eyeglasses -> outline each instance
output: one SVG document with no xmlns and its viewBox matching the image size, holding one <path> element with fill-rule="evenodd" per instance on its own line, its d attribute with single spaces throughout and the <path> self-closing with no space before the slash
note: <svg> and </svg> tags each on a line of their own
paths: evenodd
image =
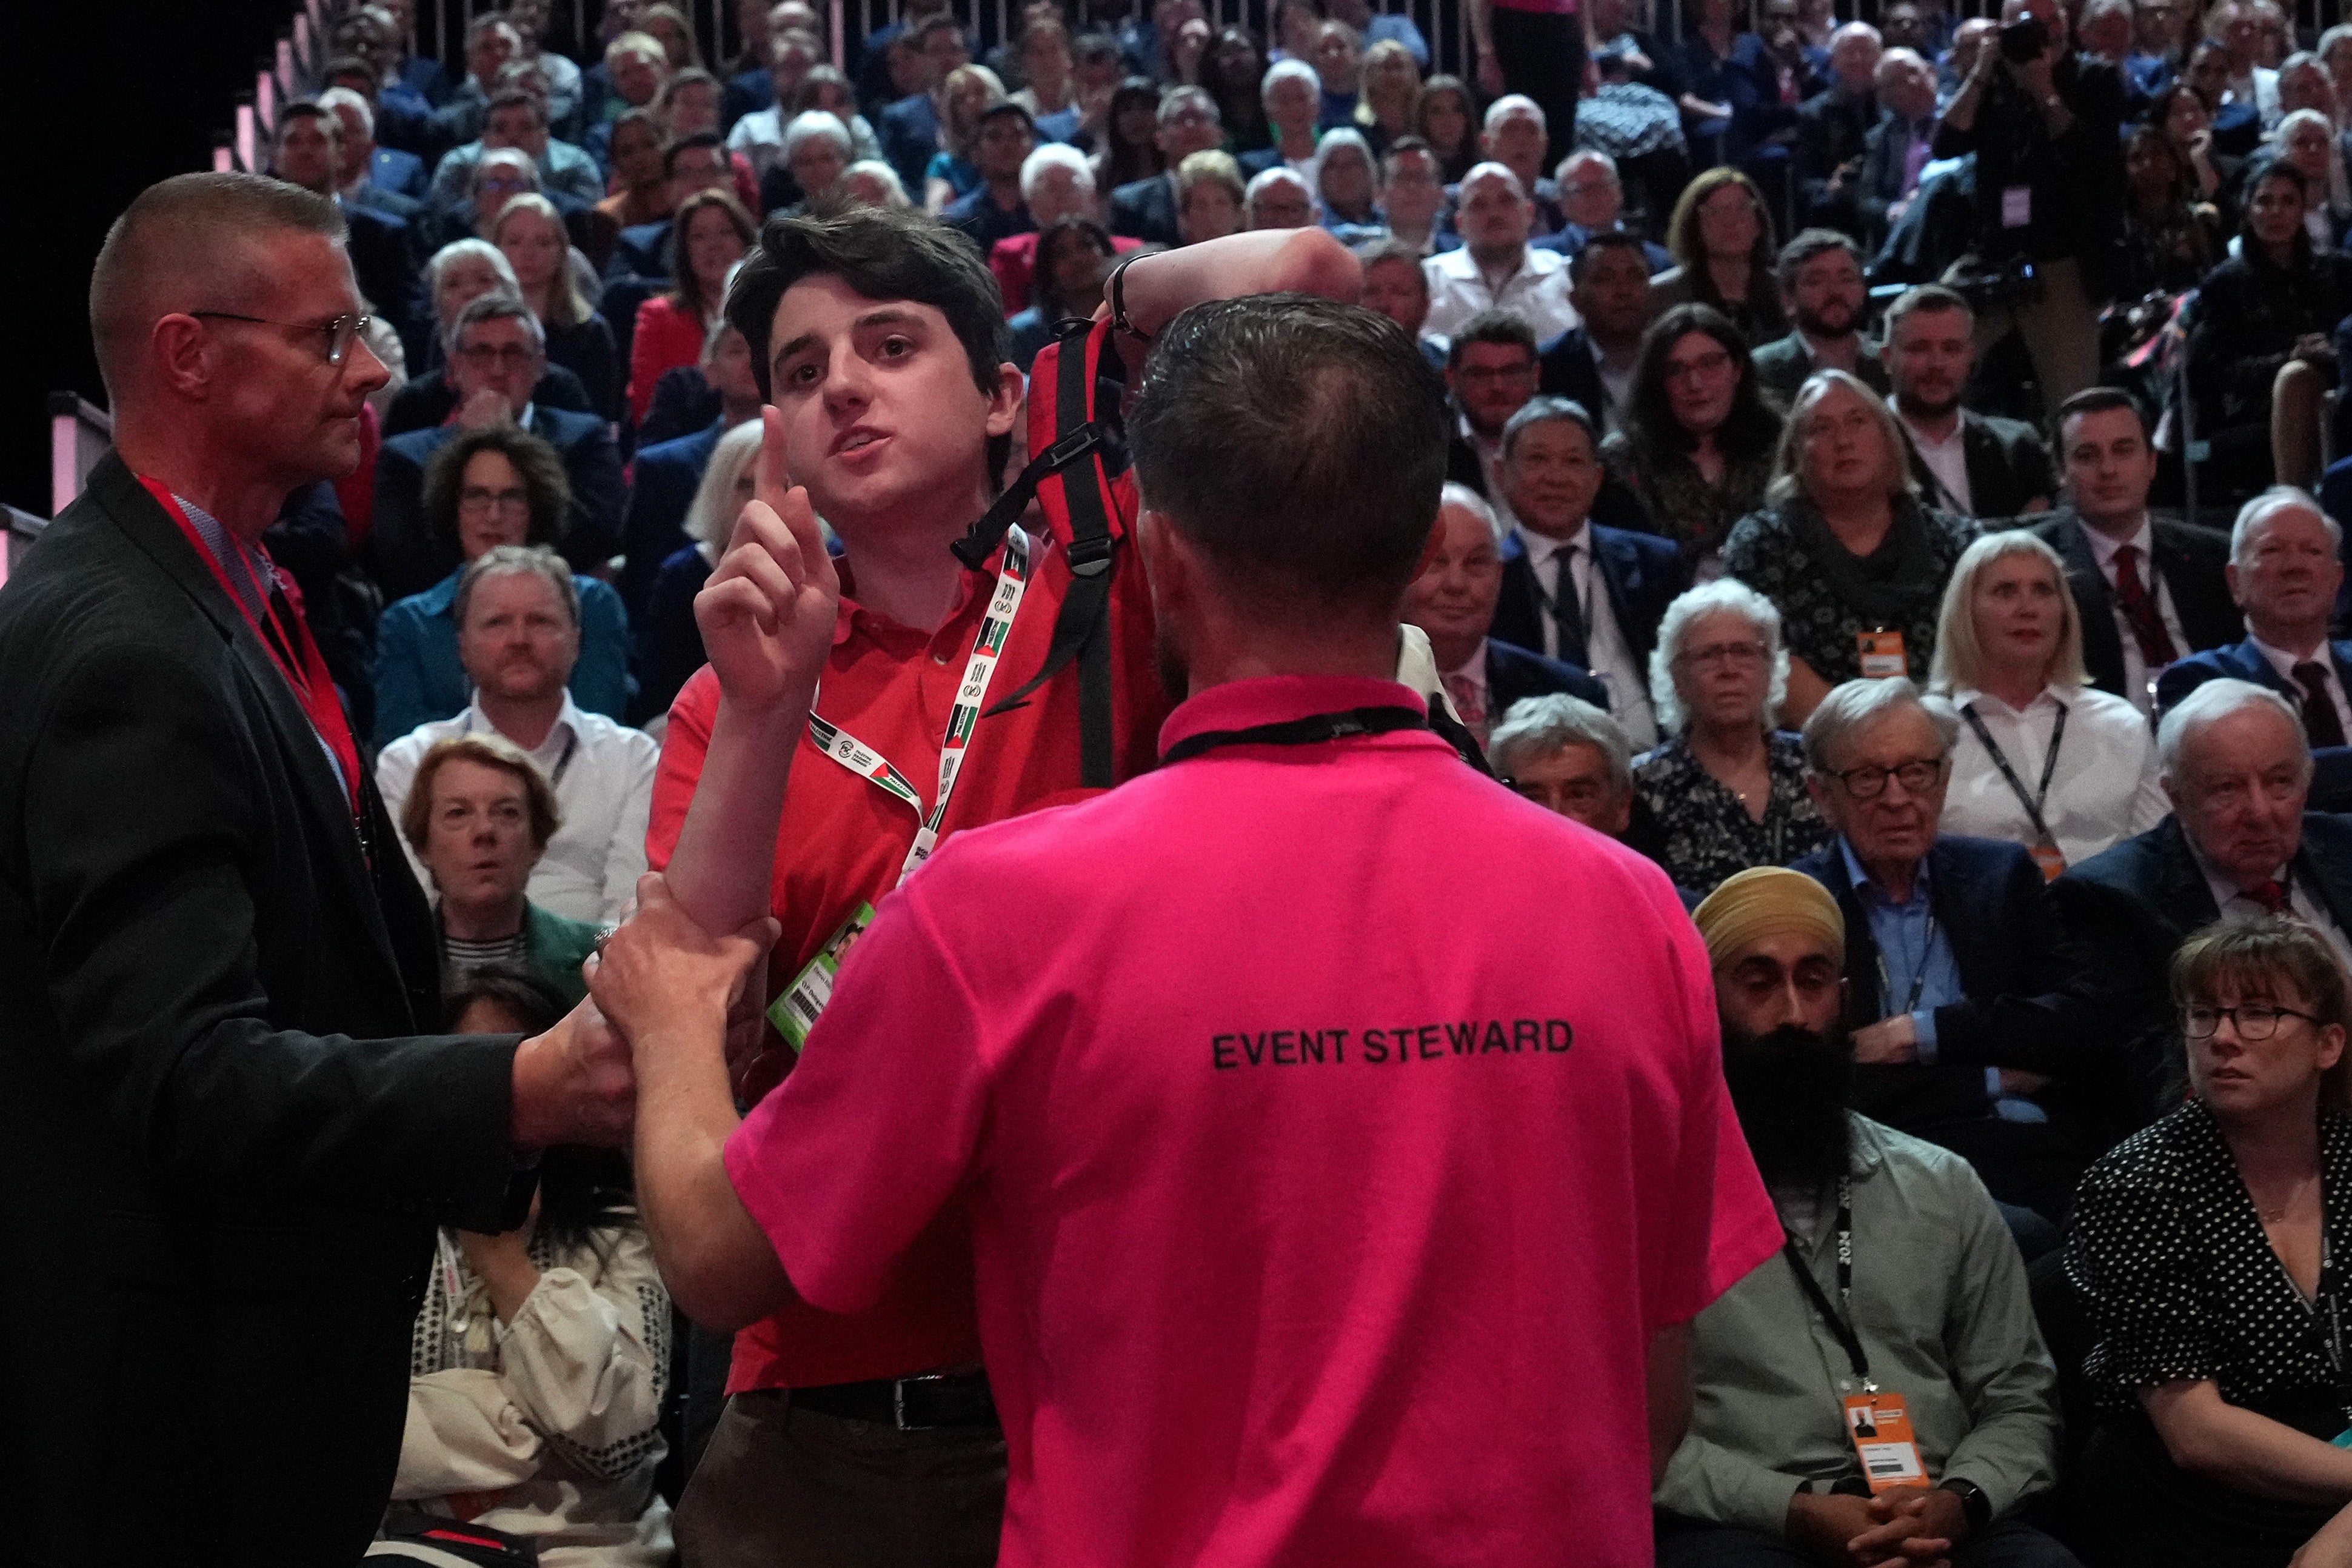
<svg viewBox="0 0 2352 1568">
<path fill-rule="evenodd" d="M 1889 768 L 1865 767 L 1831 773 L 1827 776 L 1837 779 L 1853 799 L 1870 800 L 1882 795 L 1890 779 L 1900 780 L 1906 793 L 1916 794 L 1928 789 L 1941 779 L 1946 764 L 1942 758 L 1934 760 L 1914 759 Z"/>
<path fill-rule="evenodd" d="M 2190 1007 L 2181 1009 L 2182 1029 L 2185 1038 L 2200 1040 L 2213 1037 L 2223 1019 L 2231 1020 L 2239 1038 L 2247 1041 L 2262 1041 L 2273 1036 L 2283 1018 L 2295 1018 L 2315 1023 L 2319 1020 L 2305 1012 L 2262 1004 L 2242 1004 L 2233 1008 Z"/>
<path fill-rule="evenodd" d="M 1718 350 L 1713 353 L 1690 361 L 1668 361 L 1664 369 L 1664 379 L 1670 382 L 1715 375 L 1732 364 L 1731 356 L 1727 351 Z"/>
<path fill-rule="evenodd" d="M 525 489 L 512 488 L 494 491 L 484 487 L 469 486 L 461 490 L 457 500 L 461 508 L 478 511 L 498 509 L 511 512 L 528 511 L 529 495 Z"/>
<path fill-rule="evenodd" d="M 289 322 L 219 310 L 197 310 L 185 313 L 199 319 L 229 320 L 251 324 L 271 325 L 298 331 L 324 334 L 328 346 L 327 362 L 333 367 L 341 368 L 352 343 L 372 324 L 373 317 L 366 314 L 341 315 L 323 324 Z"/>
<path fill-rule="evenodd" d="M 459 349 L 458 357 L 473 366 L 486 369 L 495 366 L 528 367 L 537 360 L 537 351 L 525 345 L 504 345 L 468 344 Z"/>
</svg>

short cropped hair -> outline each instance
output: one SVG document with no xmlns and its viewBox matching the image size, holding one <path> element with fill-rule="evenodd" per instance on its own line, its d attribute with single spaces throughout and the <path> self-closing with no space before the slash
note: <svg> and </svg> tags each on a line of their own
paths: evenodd
<svg viewBox="0 0 2352 1568">
<path fill-rule="evenodd" d="M 1924 284 L 1908 289 L 1897 298 L 1885 314 L 1885 333 L 1888 340 L 1892 340 L 1903 320 L 1911 315 L 1922 311 L 1958 311 L 1973 321 L 1975 313 L 1967 299 L 1955 290 L 1941 284 Z"/>
<path fill-rule="evenodd" d="M 1129 433 L 1144 501 L 1200 548 L 1227 588 L 1244 602 L 1281 614 L 1302 605 L 1392 615 L 1416 570 L 1435 518 L 1446 469 L 1447 433 L 1444 389 L 1412 338 L 1384 315 L 1296 293 L 1205 302 L 1184 311 L 1160 333 Z"/>
<path fill-rule="evenodd" d="M 204 172 L 173 176 L 142 191 L 110 228 L 92 269 L 88 306 L 94 348 L 110 398 L 121 399 L 156 319 L 173 311 L 259 303 L 272 284 L 256 242 L 283 232 L 315 235 L 341 245 L 349 232 L 340 207 L 331 199 L 272 177 L 238 172 Z"/>
<path fill-rule="evenodd" d="M 428 461 L 423 479 L 422 509 L 427 538 L 452 553 L 459 549 L 458 512 L 465 469 L 475 455 L 488 450 L 503 455 L 520 476 L 529 500 L 525 543 L 548 546 L 559 545 L 568 527 L 571 491 L 562 462 L 550 443 L 511 425 L 502 424 L 462 431 L 438 448 Z"/>
<path fill-rule="evenodd" d="M 1533 99 L 1524 94 L 1509 93 L 1496 99 L 1488 107 L 1483 118 L 1482 130 L 1491 133 L 1509 119 L 1522 115 L 1531 116 L 1540 125 L 1548 125 L 1545 111 Z"/>
<path fill-rule="evenodd" d="M 1948 704 L 1927 696 L 1906 677 L 1852 680 L 1832 687 L 1805 723 L 1801 735 L 1807 771 L 1816 777 L 1826 778 L 1837 771 L 1847 738 L 1885 713 L 1906 707 L 1916 709 L 1929 718 L 1938 737 L 1941 756 L 1948 757 L 1956 741 L 1960 721 Z"/>
<path fill-rule="evenodd" d="M 1475 314 L 1449 339 L 1447 350 L 1447 371 L 1458 369 L 1465 349 L 1473 344 L 1508 345 L 1525 348 L 1531 361 L 1538 356 L 1538 344 L 1533 327 L 1525 317 L 1510 310 L 1488 309 Z"/>
<path fill-rule="evenodd" d="M 522 323 L 525 335 L 531 340 L 536 353 L 544 358 L 546 343 L 545 329 L 533 312 L 519 297 L 494 291 L 469 301 L 443 330 L 443 349 L 446 357 L 454 361 L 467 328 L 481 322 L 500 319 L 515 319 Z"/>
<path fill-rule="evenodd" d="M 1648 668 L 1649 688 L 1661 735 L 1680 734 L 1687 716 L 1674 678 L 1674 665 L 1682 653 L 1685 637 L 1698 622 L 1715 614 L 1733 614 L 1747 620 L 1762 637 L 1770 671 L 1762 716 L 1768 726 L 1776 719 L 1786 700 L 1790 662 L 1783 638 L 1781 615 L 1770 600 L 1735 579 L 1726 577 L 1694 588 L 1675 598 L 1662 618 Z"/>
<path fill-rule="evenodd" d="M 1277 81 L 1295 78 L 1305 80 L 1320 93 L 1320 78 L 1313 68 L 1304 61 L 1292 57 L 1286 57 L 1274 63 L 1266 71 L 1261 81 L 1261 102 L 1270 99 L 1271 89 Z"/>
<path fill-rule="evenodd" d="M 2234 566 L 2243 567 L 2253 532 L 2280 512 L 2297 508 L 2311 511 L 2320 518 L 2333 545 L 2341 546 L 2343 530 L 2309 492 L 2289 485 L 2273 485 L 2243 504 L 2231 527 L 2230 561 Z"/>
<path fill-rule="evenodd" d="M 331 112 L 351 110 L 359 121 L 362 133 L 372 137 L 374 124 L 374 113 L 364 96 L 347 87 L 334 86 L 327 89 L 319 95 L 317 103 Z"/>
<path fill-rule="evenodd" d="M 806 110 L 792 117 L 782 135 L 781 157 L 789 165 L 800 148 L 812 141 L 825 140 L 835 146 L 845 162 L 854 156 L 854 141 L 849 131 L 837 115 L 823 110 Z"/>
<path fill-rule="evenodd" d="M 1457 507 L 1470 513 L 1483 522 L 1494 542 L 1499 545 L 1507 532 L 1490 503 L 1475 489 L 1465 484 L 1449 480 L 1441 489 L 1440 512 L 1450 507 Z"/>
<path fill-rule="evenodd" d="M 2147 411 L 2138 399 L 2122 389 L 2111 386 L 2094 386 L 2072 394 L 2061 402 L 2053 420 L 2050 433 L 2052 448 L 2060 455 L 2062 465 L 2065 426 L 2070 420 L 2095 413 L 2126 409 L 2137 417 L 2144 440 L 2149 436 L 2149 423 Z"/>
<path fill-rule="evenodd" d="M 1576 744 L 1590 747 L 1601 755 L 1609 775 L 1612 801 L 1623 800 L 1633 790 L 1631 742 L 1621 724 L 1605 710 L 1581 699 L 1564 693 L 1519 699 L 1512 704 L 1492 733 L 1488 747 L 1489 758 L 1497 774 L 1507 778 L 1518 763 L 1550 756 Z"/>
<path fill-rule="evenodd" d="M 1981 687 L 1988 667 L 1972 613 L 1978 579 L 1998 561 L 2019 555 L 2033 557 L 2049 574 L 2062 617 L 2059 636 L 2045 664 L 2044 684 L 2077 687 L 2089 684 L 2084 662 L 2082 622 L 2060 556 L 2030 529 L 2004 529 L 1978 538 L 1963 551 L 1948 581 L 1941 601 L 1929 679 L 1930 690 L 1946 695 Z"/>
<path fill-rule="evenodd" d="M 1858 267 L 1866 265 L 1861 248 L 1852 237 L 1841 232 L 1826 228 L 1815 227 L 1802 230 L 1783 246 L 1778 256 L 1774 274 L 1777 284 L 1783 291 L 1793 287 L 1798 273 L 1806 264 L 1832 250 L 1843 250 L 1855 260 Z"/>
<path fill-rule="evenodd" d="M 2268 705 L 2292 723 L 2298 738 L 2305 737 L 2301 713 L 2285 697 L 2263 686 L 2233 678 L 2222 678 L 2202 683 L 2164 714 L 2157 727 L 2156 745 L 2160 773 L 2168 779 L 2178 780 L 2182 752 L 2199 729 L 2245 708 Z M 2307 779 L 2312 768 L 2305 739 L 2304 773 Z"/>
<path fill-rule="evenodd" d="M 499 545 L 490 549 L 463 568 L 452 606 L 453 622 L 462 633 L 465 627 L 471 601 L 480 581 L 493 577 L 536 574 L 552 586 L 574 630 L 580 626 L 579 590 L 569 565 L 549 547 L 530 545 Z"/>
<path fill-rule="evenodd" d="M 964 350 L 976 384 L 984 395 L 995 395 L 999 368 L 1010 355 L 999 287 L 976 248 L 965 237 L 924 214 L 890 208 L 855 206 L 831 215 L 772 216 L 738 273 L 726 298 L 726 318 L 743 333 L 752 350 L 754 374 L 762 401 L 772 401 L 770 340 L 775 312 L 788 288 L 806 277 L 834 275 L 866 299 L 910 301 L 940 308 Z"/>
<path fill-rule="evenodd" d="M 1562 396 L 1540 395 L 1531 398 L 1508 418 L 1500 435 L 1500 452 L 1506 462 L 1511 457 L 1521 433 L 1535 425 L 1550 423 L 1570 423 L 1583 431 L 1597 455 L 1601 435 L 1592 416 L 1580 403 Z"/>
<path fill-rule="evenodd" d="M 530 835 L 535 849 L 542 851 L 562 825 L 562 813 L 551 786 L 527 753 L 496 732 L 470 732 L 442 739 L 428 748 L 417 765 L 399 817 L 402 832 L 421 858 L 429 843 L 434 787 L 438 772 L 450 762 L 464 761 L 510 773 L 523 783 L 526 792 Z"/>
<path fill-rule="evenodd" d="M 1390 262 L 1402 262 L 1411 268 L 1426 299 L 1429 291 L 1426 273 L 1422 268 L 1422 256 L 1419 246 L 1391 236 L 1366 242 L 1353 248 L 1361 269 L 1367 272 L 1375 265 Z"/>
<path fill-rule="evenodd" d="M 1220 149 L 1210 149 L 1190 153 L 1178 163 L 1173 172 L 1178 208 L 1184 211 L 1194 190 L 1203 185 L 1213 185 L 1227 191 L 1238 206 L 1245 200 L 1247 187 L 1235 159 Z M 1084 155 L 1064 147 L 1084 163 Z"/>
<path fill-rule="evenodd" d="M 1569 267 L 1571 287 L 1580 286 L 1600 256 L 1618 251 L 1630 251 L 1642 259 L 1645 271 L 1648 267 L 1648 257 L 1644 241 L 1636 234 L 1621 230 L 1605 230 L 1591 234 L 1570 258 Z"/>
<path fill-rule="evenodd" d="M 1047 172 L 1055 168 L 1066 169 L 1077 184 L 1090 192 L 1095 189 L 1096 182 L 1091 164 L 1086 154 L 1069 144 L 1057 141 L 1046 141 L 1034 146 L 1024 160 L 1019 175 L 1019 186 L 1024 203 L 1027 203 Z"/>
</svg>

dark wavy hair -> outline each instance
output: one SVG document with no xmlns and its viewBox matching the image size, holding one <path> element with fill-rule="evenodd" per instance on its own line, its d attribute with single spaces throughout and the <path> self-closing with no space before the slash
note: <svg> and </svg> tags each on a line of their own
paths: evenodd
<svg viewBox="0 0 2352 1568">
<path fill-rule="evenodd" d="M 423 512 L 428 538 L 462 554 L 457 521 L 464 471 L 473 456 L 486 451 L 501 453 L 516 469 L 529 496 L 530 520 L 525 543 L 537 546 L 558 546 L 567 531 L 572 497 L 562 459 L 547 441 L 508 424 L 462 431 L 437 450 L 427 464 L 423 481 Z"/>
<path fill-rule="evenodd" d="M 1055 221 L 1040 233 L 1034 251 L 1031 304 L 1044 313 L 1050 310 L 1055 313 L 1046 318 L 1048 327 L 1058 318 L 1059 301 L 1054 298 L 1053 272 L 1061 252 L 1073 243 L 1083 243 L 1104 259 L 1117 255 L 1110 235 L 1099 224 L 1081 215 L 1071 214 Z"/>
<path fill-rule="evenodd" d="M 1629 401 L 1627 434 L 1638 455 L 1644 458 L 1687 454 L 1696 449 L 1697 439 L 1675 418 L 1667 387 L 1665 362 L 1675 342 L 1693 332 L 1706 334 L 1727 350 L 1738 370 L 1738 380 L 1728 415 L 1716 433 L 1717 443 L 1727 457 L 1745 459 L 1770 455 L 1780 437 L 1782 422 L 1762 398 L 1747 340 L 1724 313 L 1706 304 L 1686 303 L 1667 308 L 1646 329 L 1639 351 Z"/>
<path fill-rule="evenodd" d="M 1165 172 L 1166 161 L 1155 139 L 1148 137 L 1142 143 L 1124 142 L 1118 128 L 1122 111 L 1148 103 L 1156 116 L 1160 96 L 1160 86 L 1144 77 L 1129 77 L 1115 89 L 1106 115 L 1101 169 L 1097 186 L 1106 199 L 1115 187 Z"/>
</svg>

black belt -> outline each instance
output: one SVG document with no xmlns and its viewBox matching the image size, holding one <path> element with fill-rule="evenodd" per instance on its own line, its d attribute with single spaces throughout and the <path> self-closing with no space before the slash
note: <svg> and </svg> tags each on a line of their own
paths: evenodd
<svg viewBox="0 0 2352 1568">
<path fill-rule="evenodd" d="M 923 1375 L 789 1390 L 790 1404 L 844 1419 L 867 1422 L 901 1430 L 957 1427 L 987 1427 L 998 1425 L 998 1416 L 985 1373 Z"/>
</svg>

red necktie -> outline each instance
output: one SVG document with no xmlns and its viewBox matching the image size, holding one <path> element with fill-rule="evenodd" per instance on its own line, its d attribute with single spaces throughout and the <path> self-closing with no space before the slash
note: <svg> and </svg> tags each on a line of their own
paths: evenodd
<svg viewBox="0 0 2352 1568">
<path fill-rule="evenodd" d="M 2273 878 L 2242 891 L 2242 896 L 2262 905 L 2268 914 L 2274 915 L 2285 915 L 2291 912 L 2289 894 L 2285 884 Z"/>
<path fill-rule="evenodd" d="M 2139 647 L 2145 665 L 2151 674 L 2175 662 L 2179 656 L 2147 584 L 2140 576 L 2138 563 L 2140 552 L 2136 546 L 2125 545 L 2116 551 L 2116 597 Z"/>
<path fill-rule="evenodd" d="M 2304 690 L 2302 708 L 2308 743 L 2315 747 L 2345 746 L 2345 732 L 2328 689 L 2326 667 L 2315 661 L 2293 665 L 2292 674 Z"/>
<path fill-rule="evenodd" d="M 1444 683 L 1464 724 L 1484 745 L 1488 734 L 1488 716 L 1486 709 L 1483 689 L 1465 674 L 1458 673 L 1444 676 Z"/>
</svg>

